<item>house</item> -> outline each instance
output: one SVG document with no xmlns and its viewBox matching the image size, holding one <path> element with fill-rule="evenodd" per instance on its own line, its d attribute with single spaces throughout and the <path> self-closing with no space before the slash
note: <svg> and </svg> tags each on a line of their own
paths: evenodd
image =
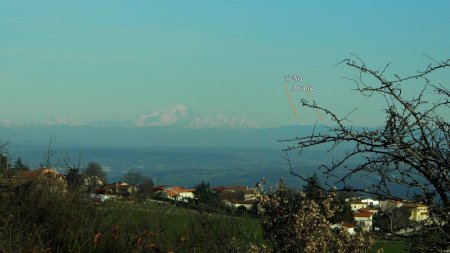
<svg viewBox="0 0 450 253">
<path fill-rule="evenodd" d="M 25 178 L 36 179 L 49 179 L 61 181 L 64 181 L 64 175 L 61 174 L 54 170 L 50 168 L 47 168 L 43 167 L 32 171 L 22 171 L 19 173 L 19 177 Z"/>
<path fill-rule="evenodd" d="M 48 187 L 52 191 L 58 191 L 67 192 L 67 183 L 64 176 L 56 171 L 50 168 L 43 167 L 32 171 L 21 171 L 18 176 L 20 178 L 27 181 L 34 181 L 38 187 L 44 187 L 42 186 Z"/>
<path fill-rule="evenodd" d="M 355 212 L 360 209 L 362 208 L 366 208 L 367 207 L 367 203 L 363 203 L 360 199 L 354 199 L 350 201 L 350 206 L 352 211 Z"/>
<path fill-rule="evenodd" d="M 253 189 L 244 189 L 246 190 L 241 190 L 241 192 L 242 192 L 244 196 L 244 200 L 255 200 L 259 198 L 260 196 L 260 194 Z"/>
<path fill-rule="evenodd" d="M 194 199 L 194 189 L 186 189 L 181 187 L 175 186 L 164 189 L 161 193 L 162 195 L 163 196 L 167 198 L 179 201 L 183 201 L 187 202 L 189 198 L 190 199 Z"/>
<path fill-rule="evenodd" d="M 370 207 L 379 207 L 380 205 L 380 201 L 378 200 L 373 199 L 369 198 L 365 198 L 367 199 L 361 199 L 362 204 L 363 203 L 365 203 Z"/>
<path fill-rule="evenodd" d="M 429 218 L 429 208 L 427 205 L 419 203 L 407 203 L 403 204 L 403 207 L 407 208 L 411 211 L 411 215 L 409 218 L 410 220 L 419 222 L 425 220 Z"/>
<path fill-rule="evenodd" d="M 217 193 L 220 199 L 224 201 L 225 200 L 241 200 L 245 201 L 250 200 L 259 200 L 261 196 L 260 195 L 255 189 L 253 189 L 243 186 L 220 186 L 218 187 L 212 187 L 211 190 L 216 193 Z"/>
<path fill-rule="evenodd" d="M 378 209 L 371 207 L 368 207 L 364 208 L 358 209 L 358 212 L 362 213 L 363 212 L 370 212 L 374 214 L 374 215 L 378 213 Z"/>
<path fill-rule="evenodd" d="M 156 186 L 153 188 L 153 192 L 155 193 L 159 193 L 163 191 L 164 191 L 164 186 L 160 185 L 161 186 Z"/>
<path fill-rule="evenodd" d="M 337 223 L 330 226 L 331 229 L 342 229 L 347 232 L 351 235 L 357 234 L 356 233 L 355 228 L 357 227 L 356 225 L 343 221 L 344 222 Z"/>
<path fill-rule="evenodd" d="M 362 230 L 363 231 L 370 231 L 370 230 L 372 226 L 373 220 L 372 221 L 373 213 L 371 212 L 355 212 L 357 213 L 353 213 L 353 218 L 355 219 L 356 223 Z"/>
<path fill-rule="evenodd" d="M 227 206 L 228 206 L 236 208 L 243 207 L 248 210 L 251 210 L 254 205 L 257 201 L 255 200 L 224 200 L 223 203 Z"/>
<path fill-rule="evenodd" d="M 112 194 L 116 195 L 129 196 L 137 192 L 138 192 L 138 188 L 134 186 L 129 185 L 129 184 L 122 181 L 120 182 L 115 182 L 95 189 L 96 194 L 101 194 L 112 195 Z"/>
<path fill-rule="evenodd" d="M 115 187 L 117 194 L 121 195 L 125 195 L 126 196 L 134 194 L 138 192 L 138 188 L 135 186 L 129 185 L 129 184 L 122 181 L 123 182 L 118 182 L 114 183 L 113 187 Z"/>
</svg>

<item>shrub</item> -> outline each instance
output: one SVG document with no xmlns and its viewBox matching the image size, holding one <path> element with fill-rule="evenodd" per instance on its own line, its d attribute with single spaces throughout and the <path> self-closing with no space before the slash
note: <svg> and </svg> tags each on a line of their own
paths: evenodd
<svg viewBox="0 0 450 253">
<path fill-rule="evenodd" d="M 77 192 L 69 192 L 62 190 L 57 190 L 52 183 L 44 182 L 40 182 L 33 180 L 13 186 L 12 184 L 1 192 L 0 197 L 0 238 L 0 252 L 55 252 L 86 251 L 92 246 L 91 235 L 95 233 L 98 225 L 97 211 L 91 200 L 87 196 Z"/>
<path fill-rule="evenodd" d="M 271 243 L 273 252 L 365 252 L 370 249 L 373 242 L 371 238 L 362 233 L 355 236 L 351 236 L 346 232 L 341 230 L 336 233 L 331 230 L 329 221 L 333 216 L 336 210 L 333 206 L 332 202 L 335 196 L 335 192 L 317 192 L 316 198 L 308 198 L 306 194 L 297 190 L 287 188 L 284 182 L 280 180 L 275 191 L 261 194 L 263 195 L 258 207 L 262 226 L 265 238 Z"/>
</svg>

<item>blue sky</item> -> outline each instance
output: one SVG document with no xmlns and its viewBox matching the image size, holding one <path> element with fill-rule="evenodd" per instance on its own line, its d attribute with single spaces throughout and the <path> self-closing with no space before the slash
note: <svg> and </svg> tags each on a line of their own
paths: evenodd
<svg viewBox="0 0 450 253">
<path fill-rule="evenodd" d="M 232 117 L 244 117 L 266 126 L 301 124 L 312 124 L 318 119 L 314 111 L 306 111 L 297 104 L 301 97 L 307 98 L 306 93 L 291 94 L 301 118 L 295 119 L 283 88 L 284 75 L 304 75 L 304 82 L 316 86 L 312 96 L 319 103 L 343 114 L 358 107 L 352 118 L 357 125 L 375 126 L 383 123 L 380 100 L 361 97 L 352 91 L 353 84 L 341 77 L 355 74 L 344 66 L 333 65 L 353 53 L 364 59 L 369 66 L 382 69 L 385 63 L 392 62 L 391 73 L 410 74 L 423 67 L 430 61 L 421 54 L 426 54 L 438 59 L 450 58 L 450 3 L 446 1 L 371 1 L 310 1 L 225 1 L 212 3 L 207 1 L 0 1 L 0 120 L 48 119 L 57 115 L 85 121 L 127 120 L 136 118 L 139 114 L 169 107 L 175 104 L 184 104 L 197 113 L 206 117 L 222 114 Z M 433 77 L 448 87 L 450 72 L 446 70 Z"/>
</svg>

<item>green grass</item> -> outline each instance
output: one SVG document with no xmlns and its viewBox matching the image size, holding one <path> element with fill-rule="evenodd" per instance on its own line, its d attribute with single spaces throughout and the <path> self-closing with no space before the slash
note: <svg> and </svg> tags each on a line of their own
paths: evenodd
<svg viewBox="0 0 450 253">
<path fill-rule="evenodd" d="M 386 253 L 398 253 L 409 252 L 408 250 L 408 246 L 405 242 L 401 241 L 393 241 L 381 240 L 377 240 L 372 250 L 370 251 L 373 253 L 377 252 L 380 248 L 383 248 L 383 252 Z"/>
<path fill-rule="evenodd" d="M 150 230 L 158 237 L 165 238 L 158 243 L 169 246 L 178 243 L 179 238 L 183 236 L 187 230 L 191 233 L 200 232 L 203 228 L 196 226 L 206 218 L 213 225 L 213 229 L 227 231 L 238 235 L 240 231 L 246 231 L 250 233 L 243 237 L 245 244 L 260 244 L 264 242 L 260 225 L 258 220 L 252 218 L 242 217 L 235 217 L 221 214 L 207 213 L 200 215 L 198 211 L 176 206 L 170 204 L 144 203 L 116 202 L 110 202 L 98 206 L 99 211 L 104 216 L 100 225 L 102 231 L 112 231 L 115 224 L 118 224 L 123 234 L 127 234 L 131 246 L 136 239 L 136 236 L 146 230 Z M 376 242 L 371 252 L 375 253 L 382 247 L 385 253 L 397 253 L 408 252 L 408 247 L 406 243 L 401 241 L 391 241 L 380 238 L 375 238 Z M 229 226 L 233 227 L 230 230 Z"/>
<path fill-rule="evenodd" d="M 220 240 L 237 240 L 237 244 L 245 248 L 252 244 L 258 244 L 263 242 L 262 231 L 258 220 L 251 218 L 209 213 L 201 213 L 197 211 L 168 204 L 121 202 L 104 203 L 98 206 L 99 213 L 102 217 L 99 229 L 104 235 L 104 244 L 111 243 L 119 244 L 113 238 L 113 234 L 114 226 L 117 224 L 119 228 L 121 247 L 127 249 L 135 247 L 138 238 L 146 232 L 151 232 L 152 237 L 147 239 L 165 249 L 174 249 L 172 245 L 177 245 L 181 248 L 176 252 L 187 252 L 183 247 L 190 248 L 194 244 L 199 247 L 206 245 L 215 245 L 220 244 Z M 111 244 L 105 247 L 111 248 Z M 114 245 L 115 249 L 120 246 Z"/>
</svg>

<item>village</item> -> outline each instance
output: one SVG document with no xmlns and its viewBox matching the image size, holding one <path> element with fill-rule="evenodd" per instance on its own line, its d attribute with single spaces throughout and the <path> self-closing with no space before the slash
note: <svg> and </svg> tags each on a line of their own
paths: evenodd
<svg viewBox="0 0 450 253">
<path fill-rule="evenodd" d="M 418 228 L 418 224 L 426 224 L 430 219 L 430 208 L 423 203 L 397 199 L 379 199 L 358 197 L 346 198 L 343 208 L 351 209 L 351 218 L 335 222 L 329 228 L 334 229 L 342 229 L 353 235 L 359 231 L 376 233 L 384 235 L 413 233 Z M 133 185 L 123 181 L 105 183 L 99 178 L 95 176 L 84 177 L 79 186 L 86 192 L 93 202 L 99 205 L 109 202 L 135 202 L 139 197 L 144 197 L 144 201 L 175 204 L 180 203 L 199 203 L 199 186 L 191 188 L 185 188 L 180 186 L 146 185 L 152 189 L 139 188 L 143 185 Z M 262 198 L 261 194 L 257 189 L 246 186 L 211 186 L 201 183 L 210 196 L 214 196 L 222 206 L 235 210 L 239 210 L 241 214 L 255 212 L 258 202 Z M 67 175 L 62 174 L 51 168 L 41 168 L 31 171 L 19 171 L 9 176 L 9 184 L 3 179 L 0 189 L 8 186 L 17 187 L 32 182 L 38 185 L 46 184 L 54 191 L 67 191 L 70 183 Z M 147 195 L 141 195 L 144 191 Z"/>
</svg>

